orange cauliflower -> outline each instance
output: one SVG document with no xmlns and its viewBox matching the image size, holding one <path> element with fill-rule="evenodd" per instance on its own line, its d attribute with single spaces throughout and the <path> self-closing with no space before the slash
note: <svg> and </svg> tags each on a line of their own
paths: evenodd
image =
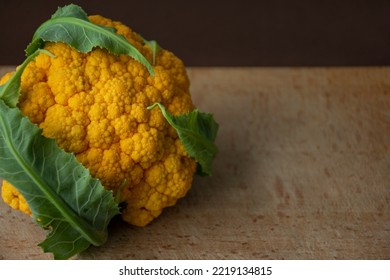
<svg viewBox="0 0 390 280">
<path fill-rule="evenodd" d="M 3 180 L 2 185 L 2 197 L 5 202 L 12 207 L 12 208 L 17 209 L 30 215 L 32 214 L 25 199 L 24 198 L 16 188 L 8 182 Z"/>
<path fill-rule="evenodd" d="M 27 66 L 23 73 L 21 83 L 21 95 L 18 105 L 23 114 L 27 116 L 42 129 L 45 136 L 56 139 L 58 145 L 68 152 L 74 153 L 79 161 L 88 168 L 93 176 L 100 179 L 105 188 L 113 191 L 123 201 L 122 218 L 129 223 L 140 226 L 146 225 L 161 213 L 164 207 L 171 206 L 189 190 L 196 167 L 195 160 L 189 157 L 175 131 L 164 118 L 160 110 L 147 110 L 147 107 L 157 102 L 163 104 L 172 115 L 184 114 L 194 109 L 189 92 L 189 81 L 182 61 L 169 51 L 162 50 L 157 54 L 153 68 L 155 75 L 151 76 L 143 65 L 127 55 L 114 55 L 98 47 L 88 53 L 82 53 L 63 43 L 46 43 L 45 48 L 56 57 L 40 54 Z M 152 51 L 138 34 L 122 24 L 100 16 L 89 16 L 90 20 L 97 24 L 113 27 L 144 55 L 151 62 Z M 6 203 L 22 211 L 30 213 L 23 197 L 8 183 L 4 182 L 2 189 L 3 197 Z M 0 83 L 5 83 L 10 75 L 5 75 Z"/>
</svg>

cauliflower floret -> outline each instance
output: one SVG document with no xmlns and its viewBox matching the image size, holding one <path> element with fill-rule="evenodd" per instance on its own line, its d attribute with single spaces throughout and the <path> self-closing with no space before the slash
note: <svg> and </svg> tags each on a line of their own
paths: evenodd
<svg viewBox="0 0 390 280">
<path fill-rule="evenodd" d="M 161 103 L 174 115 L 185 113 L 194 109 L 189 92 L 189 82 L 183 63 L 169 51 L 162 50 L 157 54 L 154 69 L 155 75 L 151 76 L 143 65 L 126 55 L 114 55 L 101 48 L 96 48 L 87 54 L 81 53 L 64 43 L 46 43 L 45 49 L 53 53 L 54 57 L 41 54 L 26 67 L 22 76 L 21 87 L 21 97 L 18 105 L 24 115 L 43 129 L 43 134 L 47 137 L 56 139 L 58 145 L 68 152 L 74 153 L 79 161 L 90 170 L 91 174 L 101 180 L 106 189 L 110 189 L 119 194 L 123 203 L 122 216 L 125 221 L 138 226 L 144 226 L 160 215 L 164 207 L 171 206 L 189 190 L 196 167 L 196 163 L 185 151 L 176 133 L 167 122 L 159 110 L 147 110 L 147 107 L 157 102 Z M 122 24 L 100 16 L 91 16 L 90 20 L 97 24 L 113 27 L 141 52 L 151 62 L 152 51 L 135 32 Z M 13 207 L 29 213 L 28 205 L 18 191 L 5 181 L 2 190 L 4 200 Z M 5 82 L 10 76 L 9 74 L 0 81 Z"/>
<path fill-rule="evenodd" d="M 26 201 L 19 191 L 7 181 L 3 181 L 2 184 L 2 197 L 5 202 L 13 208 L 21 211 L 29 215 L 33 215 L 32 214 L 30 210 Z"/>
</svg>

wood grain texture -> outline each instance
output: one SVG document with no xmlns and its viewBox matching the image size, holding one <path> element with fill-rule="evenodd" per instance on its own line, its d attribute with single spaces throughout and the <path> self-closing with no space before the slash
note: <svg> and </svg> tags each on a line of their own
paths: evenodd
<svg viewBox="0 0 390 280">
<path fill-rule="evenodd" d="M 76 258 L 83 259 L 390 259 L 390 68 L 189 68 L 193 101 L 204 111 L 214 112 L 221 128 L 217 141 L 220 153 L 214 163 L 213 177 L 196 179 L 188 195 L 175 206 L 165 210 L 161 217 L 145 228 L 136 228 L 114 219 L 109 228 L 110 235 L 107 244 L 98 248 L 91 248 Z M 52 257 L 42 253 L 36 245 L 45 235 L 26 215 L 12 210 L 0 201 L 0 259 L 43 259 Z"/>
</svg>

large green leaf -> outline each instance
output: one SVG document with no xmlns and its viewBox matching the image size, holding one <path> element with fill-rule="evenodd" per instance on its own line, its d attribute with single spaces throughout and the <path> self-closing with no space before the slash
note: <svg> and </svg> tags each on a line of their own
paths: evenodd
<svg viewBox="0 0 390 280">
<path fill-rule="evenodd" d="M 188 154 L 198 162 L 198 175 L 207 176 L 211 175 L 211 168 L 212 162 L 218 152 L 218 150 L 214 142 L 216 138 L 218 129 L 218 125 L 213 118 L 212 114 L 200 112 L 196 109 L 194 111 L 184 114 L 173 116 L 161 103 L 157 103 L 147 108 L 152 109 L 158 106 L 160 109 L 163 115 L 168 122 L 176 131 Z"/>
<path fill-rule="evenodd" d="M 115 29 L 95 24 L 89 21 L 87 14 L 77 5 L 71 4 L 66 6 L 58 8 L 57 12 L 53 14 L 51 18 L 38 27 L 33 37 L 32 42 L 26 49 L 27 56 L 34 52 L 37 48 L 41 48 L 44 42 L 48 41 L 53 42 L 63 42 L 70 45 L 79 51 L 85 53 L 89 52 L 95 47 L 101 47 L 106 49 L 110 52 L 118 55 L 125 54 L 130 56 L 145 66 L 151 75 L 154 75 L 153 68 L 146 58 L 132 45 L 121 35 L 115 34 Z"/>
<path fill-rule="evenodd" d="M 43 227 L 50 230 L 46 240 L 39 245 L 47 252 L 53 252 L 55 259 L 66 259 L 86 249 L 90 244 L 98 246 L 104 243 L 107 238 L 107 226 L 112 217 L 120 212 L 111 192 L 104 189 L 99 180 L 92 178 L 88 170 L 79 163 L 73 154 L 66 153 L 56 145 L 55 140 L 42 137 L 40 129 L 29 121 L 27 117 L 22 116 L 18 108 L 10 108 L 0 99 L 0 177 L 15 185 L 26 199 L 33 214 L 33 218 Z"/>
</svg>

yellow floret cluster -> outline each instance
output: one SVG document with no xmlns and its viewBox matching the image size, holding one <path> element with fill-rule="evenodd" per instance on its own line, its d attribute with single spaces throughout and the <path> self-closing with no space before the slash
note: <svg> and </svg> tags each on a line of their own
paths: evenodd
<svg viewBox="0 0 390 280">
<path fill-rule="evenodd" d="M 144 66 L 127 55 L 113 55 L 102 49 L 96 48 L 88 53 L 81 53 L 64 43 L 46 43 L 45 48 L 55 56 L 41 54 L 27 66 L 22 75 L 21 88 L 21 96 L 18 105 L 23 114 L 27 116 L 42 129 L 45 136 L 56 139 L 58 145 L 68 152 L 74 153 L 79 161 L 88 168 L 93 176 L 100 179 L 105 188 L 119 194 L 123 203 L 122 216 L 125 221 L 138 226 L 146 225 L 161 213 L 164 207 L 171 206 L 189 190 L 196 167 L 195 161 L 188 156 L 174 129 L 168 124 L 159 110 L 147 110 L 148 106 L 160 101 L 173 115 L 185 113 L 194 109 L 189 90 L 189 81 L 182 61 L 169 51 L 161 50 L 157 55 L 153 68 L 156 75 L 152 76 Z M 100 16 L 89 16 L 92 22 L 103 25 L 113 27 L 143 54 L 148 60 L 152 62 L 152 51 L 143 41 L 140 36 L 122 24 Z M 18 191 L 5 181 L 2 190 L 3 199 L 11 206 L 25 212 L 30 213 L 25 201 Z M 5 75 L 0 83 L 5 83 L 10 75 Z"/>
</svg>

